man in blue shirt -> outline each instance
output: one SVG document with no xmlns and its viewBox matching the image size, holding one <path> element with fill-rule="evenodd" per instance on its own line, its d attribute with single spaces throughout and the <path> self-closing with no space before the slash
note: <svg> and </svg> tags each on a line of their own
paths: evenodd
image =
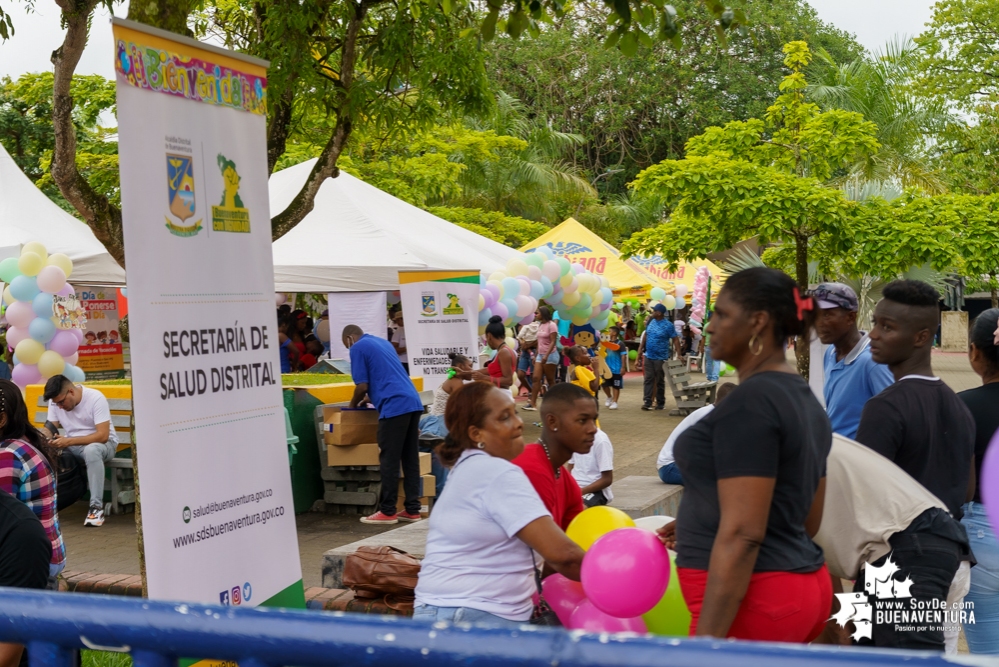
<svg viewBox="0 0 999 667">
<path fill-rule="evenodd" d="M 816 319 L 816 330 L 821 342 L 829 346 L 824 355 L 824 396 L 833 431 L 855 440 L 863 409 L 868 400 L 893 383 L 894 379 L 887 366 L 875 363 L 872 358 L 867 334 L 858 330 L 857 324 L 858 304 L 857 294 L 848 286 L 840 283 L 822 283 L 813 292 L 819 308 Z"/>
<path fill-rule="evenodd" d="M 644 398 L 642 410 L 652 410 L 653 393 L 655 393 L 655 410 L 665 409 L 665 385 L 664 364 L 670 357 L 671 344 L 679 355 L 679 337 L 672 323 L 665 316 L 667 309 L 663 304 L 657 304 L 652 310 L 651 318 L 646 322 L 646 327 L 638 353 L 640 362 L 643 366 L 644 380 Z"/>
<path fill-rule="evenodd" d="M 360 519 L 363 524 L 395 524 L 399 522 L 415 522 L 421 519 L 419 451 L 419 419 L 423 412 L 422 401 L 401 363 L 393 345 L 385 340 L 366 334 L 356 325 L 348 325 L 342 332 L 343 345 L 349 350 L 352 377 L 356 386 L 349 408 L 355 408 L 367 397 L 380 413 L 377 438 L 380 452 L 381 489 L 378 513 Z M 398 487 L 400 464 L 404 473 L 405 511 L 397 513 Z"/>
</svg>

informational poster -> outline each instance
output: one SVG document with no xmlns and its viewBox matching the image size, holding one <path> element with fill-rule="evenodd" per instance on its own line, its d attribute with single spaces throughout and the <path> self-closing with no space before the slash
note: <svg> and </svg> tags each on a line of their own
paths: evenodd
<svg viewBox="0 0 999 667">
<path fill-rule="evenodd" d="M 267 71 L 265 62 L 117 18 L 114 25 L 121 190 L 127 266 L 132 376 L 148 590 L 151 598 L 233 605 L 305 607 L 285 433 L 272 265 L 266 146 Z"/>
<path fill-rule="evenodd" d="M 328 294 L 330 345 L 330 359 L 349 359 L 349 353 L 342 343 L 342 332 L 345 326 L 352 324 L 359 326 L 364 332 L 373 336 L 387 339 L 387 292 L 336 292 Z"/>
<path fill-rule="evenodd" d="M 470 358 L 478 367 L 478 327 L 479 271 L 425 271 L 399 271 L 400 293 L 405 325 L 410 375 L 424 377 L 423 390 L 434 390 L 445 381 L 451 364 L 449 353 L 458 353 Z"/>
<path fill-rule="evenodd" d="M 100 380 L 125 378 L 125 369 L 122 342 L 119 327 L 117 288 L 82 288 L 77 288 L 76 297 L 55 297 L 53 303 L 53 313 L 59 322 L 59 328 L 78 328 L 81 320 L 85 339 L 78 349 L 79 359 L 78 366 L 85 372 L 88 380 Z M 79 308 L 74 308 L 74 299 L 79 299 Z M 79 309 L 83 311 L 85 318 L 78 317 Z"/>
</svg>

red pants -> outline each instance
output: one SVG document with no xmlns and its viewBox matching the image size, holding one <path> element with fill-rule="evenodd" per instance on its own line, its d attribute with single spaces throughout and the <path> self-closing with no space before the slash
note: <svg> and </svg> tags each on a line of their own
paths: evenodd
<svg viewBox="0 0 999 667">
<path fill-rule="evenodd" d="M 824 564 L 818 571 L 808 574 L 777 572 L 753 573 L 749 586 L 727 635 L 731 638 L 766 641 L 806 643 L 812 641 L 821 633 L 831 612 L 832 596 L 831 578 Z M 683 595 L 692 615 L 690 635 L 695 633 L 701 612 L 708 578 L 707 570 L 677 568 Z"/>
</svg>

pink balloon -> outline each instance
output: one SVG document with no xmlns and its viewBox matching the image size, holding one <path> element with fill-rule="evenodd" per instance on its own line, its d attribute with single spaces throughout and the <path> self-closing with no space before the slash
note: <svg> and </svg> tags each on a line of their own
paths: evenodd
<svg viewBox="0 0 999 667">
<path fill-rule="evenodd" d="M 68 296 L 75 295 L 75 289 L 70 284 L 66 283 L 64 287 L 55 293 L 60 296 Z"/>
<path fill-rule="evenodd" d="M 515 299 L 517 306 L 516 316 L 519 320 L 533 314 L 537 304 L 530 296 L 518 295 Z"/>
<path fill-rule="evenodd" d="M 37 275 L 37 285 L 41 291 L 53 294 L 57 294 L 66 285 L 66 273 L 59 267 L 54 265 L 44 266 Z"/>
<path fill-rule="evenodd" d="M 74 366 L 78 365 L 79 357 L 79 352 L 75 352 L 72 354 L 64 357 L 64 360 L 67 365 Z"/>
<path fill-rule="evenodd" d="M 84 342 L 85 338 L 83 330 L 78 328 L 68 330 L 77 338 L 79 344 L 82 344 Z"/>
<path fill-rule="evenodd" d="M 567 627 L 574 630 L 583 630 L 589 632 L 631 632 L 643 634 L 647 634 L 647 628 L 642 618 L 636 617 L 620 618 L 608 615 L 600 610 L 589 600 L 584 599 L 572 613 Z"/>
<path fill-rule="evenodd" d="M 518 277 L 519 287 L 520 287 L 519 294 L 522 296 L 528 296 L 530 293 L 530 280 L 525 277 Z"/>
<path fill-rule="evenodd" d="M 7 345 L 12 348 L 16 347 L 18 343 L 25 339 L 30 338 L 30 333 L 26 327 L 20 327 L 12 326 L 7 330 L 6 339 Z M 10 306 L 13 307 L 14 303 Z"/>
<path fill-rule="evenodd" d="M 64 357 L 68 357 L 76 353 L 80 343 L 76 336 L 69 330 L 57 332 L 48 345 L 49 349 L 54 351 Z"/>
<path fill-rule="evenodd" d="M 31 384 L 37 384 L 41 382 L 42 377 L 36 365 L 20 364 L 16 364 L 12 372 L 12 381 L 22 389 Z"/>
<path fill-rule="evenodd" d="M 579 582 L 575 582 L 560 574 L 553 574 L 542 581 L 542 588 L 545 599 L 564 626 L 569 627 L 570 619 L 573 612 L 585 598 L 582 586 Z"/>
<path fill-rule="evenodd" d="M 7 321 L 13 326 L 21 328 L 26 328 L 36 316 L 33 309 L 31 301 L 16 301 L 7 307 L 6 314 Z"/>
<path fill-rule="evenodd" d="M 539 281 L 543 274 L 540 268 L 533 265 L 529 267 L 527 276 L 532 280 Z"/>
<path fill-rule="evenodd" d="M 639 616 L 651 610 L 660 600 L 665 592 L 669 580 L 670 564 L 667 551 L 654 533 L 637 528 L 621 528 L 606 534 L 598 539 L 585 554 L 581 570 L 581 580 L 588 599 L 600 610 L 615 617 L 624 618 Z"/>
<path fill-rule="evenodd" d="M 575 275 L 579 275 L 586 272 L 586 267 L 579 263 L 572 263 L 571 266 L 572 271 Z"/>
</svg>

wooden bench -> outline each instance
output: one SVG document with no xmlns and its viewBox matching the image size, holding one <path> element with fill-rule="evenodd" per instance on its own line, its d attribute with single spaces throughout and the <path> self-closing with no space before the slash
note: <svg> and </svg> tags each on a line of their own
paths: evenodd
<svg viewBox="0 0 999 667">
<path fill-rule="evenodd" d="M 614 499 L 610 504 L 634 518 L 660 515 L 677 516 L 683 493 L 683 486 L 665 484 L 656 476 L 629 476 L 613 483 Z M 342 576 L 346 557 L 362 546 L 394 546 L 420 559 L 425 556 L 429 519 L 415 523 L 401 526 L 350 544 L 332 549 L 323 554 L 321 563 L 322 585 L 328 588 L 343 588 Z"/>
<path fill-rule="evenodd" d="M 134 509 L 135 498 L 134 475 L 131 448 L 133 444 L 134 418 L 131 399 L 109 398 L 108 402 L 111 413 L 111 422 L 119 439 L 115 458 L 104 463 L 110 474 L 104 490 L 110 492 L 111 500 L 105 506 L 105 514 L 122 514 Z M 37 400 L 37 409 L 34 421 L 37 426 L 42 426 L 47 419 L 48 402 L 39 396 Z"/>
<path fill-rule="evenodd" d="M 675 416 L 683 416 L 710 403 L 714 403 L 717 382 L 690 382 L 690 376 L 685 361 L 681 359 L 668 361 L 665 364 L 665 375 L 677 406 L 677 407 L 668 414 Z"/>
</svg>

